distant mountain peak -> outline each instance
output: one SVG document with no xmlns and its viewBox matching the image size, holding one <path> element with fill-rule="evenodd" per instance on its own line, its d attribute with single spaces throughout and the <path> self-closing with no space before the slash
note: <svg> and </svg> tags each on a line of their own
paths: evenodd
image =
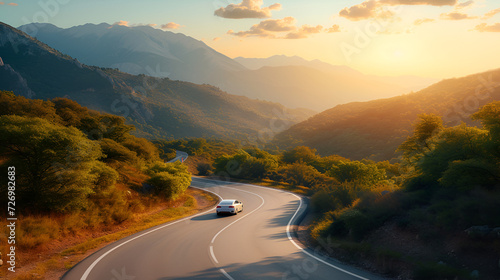
<svg viewBox="0 0 500 280">
<path fill-rule="evenodd" d="M 116 68 L 131 74 L 143 74 L 158 77 L 164 77 L 198 83 L 210 83 L 213 76 L 224 76 L 227 71 L 239 71 L 247 69 L 237 62 L 209 47 L 203 42 L 182 34 L 158 29 L 148 26 L 133 26 L 111 25 L 106 23 L 96 24 L 90 23 L 69 28 L 58 28 L 52 25 L 42 24 L 29 24 L 19 27 L 26 30 L 33 30 L 36 38 L 71 56 L 88 65 L 95 65 L 101 67 Z"/>
</svg>

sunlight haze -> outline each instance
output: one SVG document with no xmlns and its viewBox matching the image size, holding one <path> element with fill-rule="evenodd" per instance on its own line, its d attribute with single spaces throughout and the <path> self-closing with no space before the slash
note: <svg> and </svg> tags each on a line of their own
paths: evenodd
<svg viewBox="0 0 500 280">
<path fill-rule="evenodd" d="M 48 22 L 63 28 L 90 23 L 121 23 L 131 25 L 148 25 L 178 33 L 182 33 L 204 42 L 216 50 L 230 57 L 264 58 L 276 55 L 299 56 L 309 60 L 318 59 L 334 65 L 346 65 L 366 74 L 391 76 L 404 75 L 415 75 L 423 77 L 444 78 L 456 77 L 497 68 L 500 60 L 497 50 L 500 43 L 500 23 L 499 3 L 491 0 L 461 1 L 454 0 L 446 1 L 427 0 L 423 1 L 388 1 L 384 0 L 330 1 L 313 0 L 309 1 L 247 1 L 241 2 L 224 0 L 203 1 L 199 0 L 179 1 L 62 1 L 33 2 L 15 0 L 11 3 L 1 1 L 0 16 L 3 21 L 15 27 L 32 22 Z M 400 5 L 396 3 L 416 3 L 419 5 Z"/>
</svg>

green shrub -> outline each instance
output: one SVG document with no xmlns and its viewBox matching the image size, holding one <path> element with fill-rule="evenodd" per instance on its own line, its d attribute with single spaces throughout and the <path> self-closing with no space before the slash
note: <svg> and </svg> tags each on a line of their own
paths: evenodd
<svg viewBox="0 0 500 280">
<path fill-rule="evenodd" d="M 196 167 L 198 172 L 198 175 L 202 176 L 206 176 L 211 174 L 213 168 L 211 164 L 206 162 L 199 162 Z"/>
<path fill-rule="evenodd" d="M 138 159 L 137 154 L 114 140 L 105 138 L 99 141 L 102 151 L 105 156 L 102 160 L 109 163 L 117 161 L 124 162 L 131 164 L 137 163 Z"/>
<path fill-rule="evenodd" d="M 172 174 L 168 172 L 160 172 L 152 176 L 148 181 L 146 182 L 154 187 L 154 193 L 162 196 L 168 199 L 175 199 L 186 190 L 189 185 L 187 181 L 180 177 Z"/>
</svg>

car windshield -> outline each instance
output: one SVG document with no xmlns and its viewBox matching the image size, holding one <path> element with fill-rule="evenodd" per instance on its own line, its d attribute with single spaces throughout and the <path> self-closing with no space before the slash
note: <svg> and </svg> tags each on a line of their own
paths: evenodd
<svg viewBox="0 0 500 280">
<path fill-rule="evenodd" d="M 231 201 L 223 201 L 219 204 L 222 205 L 231 205 L 234 203 Z"/>
</svg>

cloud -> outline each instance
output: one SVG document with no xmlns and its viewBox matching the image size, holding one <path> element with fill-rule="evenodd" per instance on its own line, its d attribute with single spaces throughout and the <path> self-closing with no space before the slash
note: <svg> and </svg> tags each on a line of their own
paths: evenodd
<svg viewBox="0 0 500 280">
<path fill-rule="evenodd" d="M 274 10 L 279 10 L 283 7 L 278 3 L 273 4 L 268 7 L 260 8 L 263 4 L 263 0 L 244 0 L 239 4 L 229 4 L 228 6 L 217 9 L 213 14 L 220 17 L 233 19 L 254 18 L 269 18 L 272 16 L 271 11 Z"/>
<path fill-rule="evenodd" d="M 181 25 L 173 22 L 171 22 L 161 25 L 161 29 L 178 29 L 182 26 Z"/>
<path fill-rule="evenodd" d="M 380 3 L 394 6 L 399 5 L 422 5 L 441 6 L 453 6 L 457 4 L 458 0 L 380 0 Z"/>
<path fill-rule="evenodd" d="M 327 30 L 328 33 L 332 33 L 341 32 L 340 27 L 339 25 L 335 24 L 333 25 L 332 26 L 332 27 Z"/>
<path fill-rule="evenodd" d="M 254 25 L 247 31 L 242 31 L 234 33 L 232 30 L 228 31 L 228 34 L 241 37 L 254 36 L 261 37 L 274 38 L 277 36 L 273 33 L 279 32 L 292 31 L 296 29 L 295 24 L 297 20 L 293 17 L 286 17 L 282 19 L 273 19 L 265 20 L 259 23 Z"/>
<path fill-rule="evenodd" d="M 470 16 L 467 14 L 461 12 L 455 11 L 453 11 L 449 13 L 444 13 L 440 15 L 440 18 L 446 20 L 461 20 L 474 19 L 478 17 L 474 16 Z"/>
<path fill-rule="evenodd" d="M 324 27 L 320 25 L 314 26 L 304 25 L 297 31 L 290 32 L 283 37 L 285 39 L 299 39 L 306 38 L 311 34 L 315 34 L 319 33 L 323 31 Z"/>
<path fill-rule="evenodd" d="M 9 3 L 6 5 L 13 6 L 18 6 L 18 4 L 16 3 Z"/>
<path fill-rule="evenodd" d="M 127 21 L 121 20 L 119 21 L 114 23 L 113 25 L 125 26 L 129 26 L 129 22 Z"/>
<path fill-rule="evenodd" d="M 394 12 L 384 9 L 385 7 L 390 6 L 413 5 L 447 6 L 453 6 L 457 4 L 458 0 L 368 0 L 359 4 L 349 7 L 342 9 L 339 13 L 340 16 L 348 19 L 352 21 L 356 21 L 368 19 L 372 18 L 387 19 L 394 17 Z M 469 1 L 458 5 L 468 6 L 474 2 L 473 1 Z"/>
<path fill-rule="evenodd" d="M 354 21 L 362 20 L 370 18 L 376 18 L 380 12 L 380 6 L 378 0 L 369 0 L 347 8 L 342 9 L 339 13 L 340 16 L 348 19 Z"/>
<path fill-rule="evenodd" d="M 222 38 L 219 37 L 215 37 L 217 38 L 213 38 L 213 41 L 218 41 Z"/>
<path fill-rule="evenodd" d="M 455 9 L 460 9 L 469 8 L 473 3 L 474 5 L 474 1 L 472 0 L 469 1 L 461 3 L 458 3 L 455 7 Z"/>
<path fill-rule="evenodd" d="M 500 23 L 496 23 L 491 25 L 485 24 L 487 23 L 483 23 L 478 25 L 473 29 L 480 32 L 500 32 Z"/>
<path fill-rule="evenodd" d="M 4 2 L 0 2 L 0 5 L 4 5 L 5 3 Z"/>
<path fill-rule="evenodd" d="M 495 9 L 491 11 L 486 13 L 483 17 L 483 19 L 488 19 L 494 16 L 499 13 L 500 13 L 500 8 L 496 8 L 498 9 Z"/>
<path fill-rule="evenodd" d="M 434 22 L 435 20 L 436 19 L 424 18 L 422 19 L 418 19 L 414 21 L 414 25 L 420 25 L 426 23 Z"/>
<path fill-rule="evenodd" d="M 330 28 L 326 28 L 321 25 L 312 26 L 308 25 L 303 25 L 300 27 L 296 27 L 296 19 L 293 17 L 286 17 L 282 19 L 271 19 L 262 21 L 259 23 L 252 26 L 249 30 L 245 31 L 234 32 L 233 30 L 229 30 L 227 34 L 240 37 L 247 37 L 251 36 L 264 38 L 279 39 L 301 39 L 309 37 L 310 35 L 324 32 L 329 33 L 340 32 L 340 28 L 338 25 L 334 25 Z"/>
</svg>

